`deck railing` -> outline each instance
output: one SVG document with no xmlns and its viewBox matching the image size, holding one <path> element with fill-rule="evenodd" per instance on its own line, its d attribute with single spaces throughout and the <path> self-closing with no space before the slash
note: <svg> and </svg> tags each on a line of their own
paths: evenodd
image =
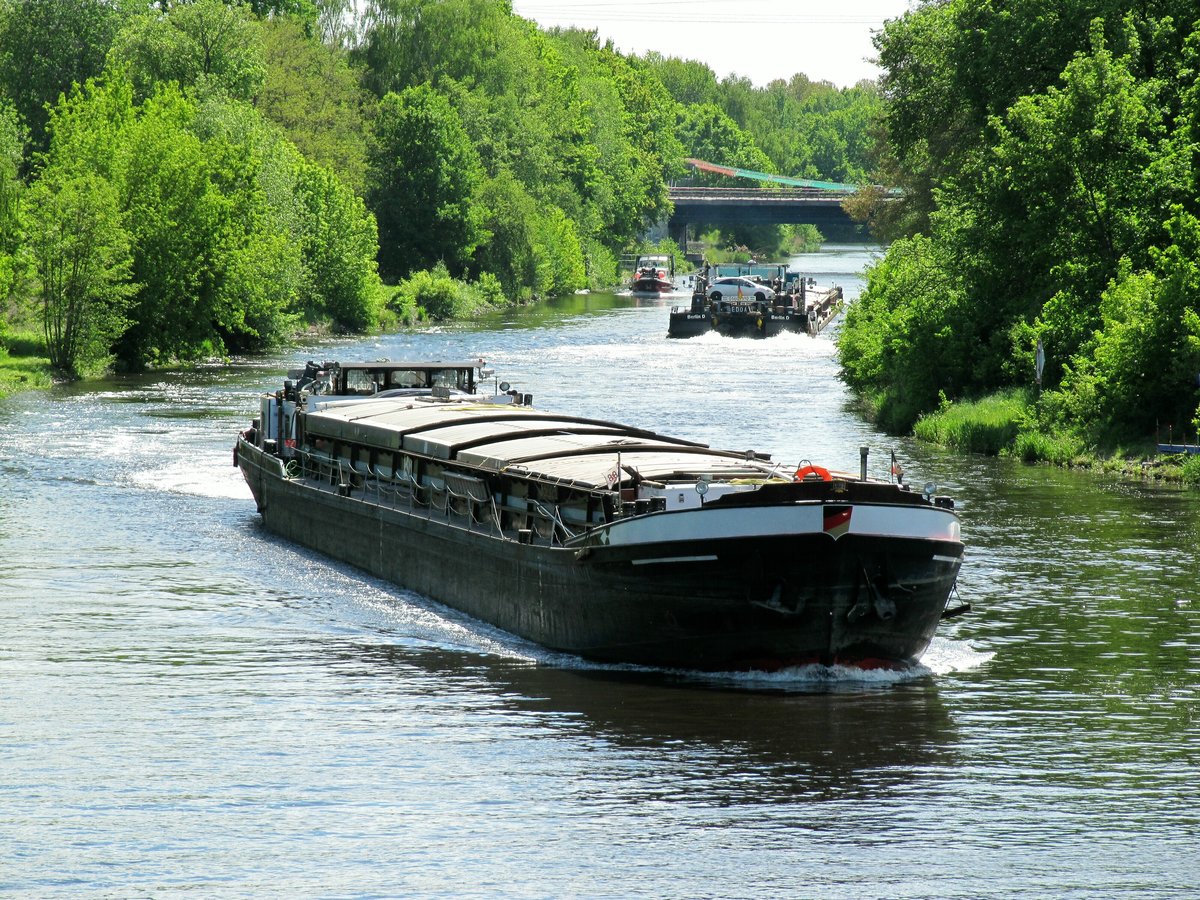
<svg viewBox="0 0 1200 900">
<path fill-rule="evenodd" d="M 477 527 L 498 537 L 519 540 L 521 529 L 504 530 L 502 522 L 501 508 L 483 480 L 450 472 L 441 489 L 419 481 L 411 472 L 400 470 L 393 475 L 369 466 L 358 467 L 341 458 L 335 458 L 298 448 L 284 467 L 288 477 L 302 479 L 345 497 L 431 519 L 440 512 L 447 523 L 472 530 Z M 530 498 L 528 507 L 504 506 L 502 510 L 532 519 L 532 532 L 552 546 L 560 545 L 577 534 L 563 520 L 559 509 Z"/>
</svg>

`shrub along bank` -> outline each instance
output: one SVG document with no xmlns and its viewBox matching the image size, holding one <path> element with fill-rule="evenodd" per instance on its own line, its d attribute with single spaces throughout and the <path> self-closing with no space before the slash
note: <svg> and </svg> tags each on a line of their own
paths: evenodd
<svg viewBox="0 0 1200 900">
<path fill-rule="evenodd" d="M 1135 476 L 1200 485 L 1200 455 L 1158 454 L 1154 438 L 1123 445 L 1099 445 L 1090 442 L 1085 435 L 1059 425 L 1054 397 L 1038 397 L 1034 391 L 1012 389 L 974 400 L 951 403 L 943 398 L 937 411 L 921 415 L 912 431 L 919 439 L 955 450 L 1013 457 L 1029 463 L 1046 463 L 1065 467 L 1086 468 L 1101 472 L 1117 472 Z"/>
</svg>

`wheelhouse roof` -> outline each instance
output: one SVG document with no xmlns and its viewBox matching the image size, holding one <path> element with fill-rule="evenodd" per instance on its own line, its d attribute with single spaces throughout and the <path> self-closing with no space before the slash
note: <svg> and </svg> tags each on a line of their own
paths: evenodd
<svg viewBox="0 0 1200 900">
<path fill-rule="evenodd" d="M 400 370 L 419 369 L 475 369 L 486 366 L 486 362 L 480 358 L 472 360 L 445 360 L 415 361 L 337 362 L 336 366 L 341 369 Z"/>
</svg>

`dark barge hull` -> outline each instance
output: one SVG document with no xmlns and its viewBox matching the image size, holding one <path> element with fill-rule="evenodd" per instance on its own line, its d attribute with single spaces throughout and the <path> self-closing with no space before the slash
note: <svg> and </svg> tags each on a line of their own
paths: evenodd
<svg viewBox="0 0 1200 900">
<path fill-rule="evenodd" d="M 237 460 L 269 530 L 543 646 L 598 661 L 717 671 L 776 668 L 809 663 L 906 666 L 916 661 L 931 641 L 958 571 L 963 545 L 950 541 L 845 534 L 836 541 L 825 533 L 689 540 L 685 542 L 565 547 L 518 543 L 436 509 L 387 506 L 307 480 L 283 477 L 282 461 L 243 439 L 237 444 Z"/>
<path fill-rule="evenodd" d="M 714 314 L 679 311 L 670 313 L 668 337 L 693 337 L 713 331 L 729 337 L 771 337 L 784 332 L 807 333 L 811 330 L 808 316 L 800 312 L 790 312 L 758 314 Z"/>
<path fill-rule="evenodd" d="M 780 311 L 756 312 L 719 312 L 701 296 L 694 298 L 691 308 L 676 308 L 670 312 L 668 337 L 677 338 L 695 337 L 713 331 L 729 337 L 770 337 L 786 332 L 816 335 L 830 323 L 841 309 L 842 297 L 841 288 L 830 290 L 821 302 L 813 304 L 808 310 L 798 307 L 784 308 Z"/>
</svg>

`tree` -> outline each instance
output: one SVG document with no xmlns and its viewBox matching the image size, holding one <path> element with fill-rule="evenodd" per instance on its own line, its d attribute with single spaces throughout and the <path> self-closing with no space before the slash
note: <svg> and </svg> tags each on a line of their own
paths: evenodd
<svg viewBox="0 0 1200 900">
<path fill-rule="evenodd" d="M 306 157 L 337 172 L 342 181 L 361 194 L 365 186 L 367 129 L 364 113 L 370 99 L 359 86 L 359 73 L 350 66 L 345 53 L 306 36 L 298 22 L 288 18 L 278 18 L 263 24 L 266 76 L 254 103 L 264 116 L 282 127 L 290 140 Z"/>
<path fill-rule="evenodd" d="M 47 118 L 46 105 L 54 103 L 60 94 L 69 92 L 73 84 L 84 82 L 102 71 L 109 48 L 125 16 L 120 4 L 90 0 L 0 0 L 0 86 L 30 130 L 34 150 L 44 150 L 48 142 L 45 132 Z"/>
<path fill-rule="evenodd" d="M 376 223 L 361 199 L 348 189 L 335 174 L 324 168 L 306 162 L 298 164 L 296 194 L 304 209 L 301 246 L 306 275 L 306 295 L 302 298 L 309 321 L 329 320 L 337 330 L 360 332 L 377 327 L 380 316 L 380 297 L 376 258 L 378 243 Z"/>
<path fill-rule="evenodd" d="M 194 0 L 171 5 L 164 15 L 151 10 L 134 17 L 117 35 L 109 56 L 109 65 L 128 69 L 140 98 L 151 95 L 156 85 L 175 82 L 185 89 L 216 89 L 234 98 L 247 100 L 255 95 L 265 75 L 261 31 L 248 7 L 240 0 Z"/>
<path fill-rule="evenodd" d="M 673 129 L 663 125 L 675 121 L 678 106 L 647 64 L 618 54 L 610 44 L 597 47 L 594 34 L 589 32 L 573 31 L 556 35 L 556 43 L 571 66 L 580 72 L 580 88 L 591 118 L 589 141 L 600 152 L 591 194 L 594 219 L 583 223 L 599 243 L 618 252 L 637 240 L 648 225 L 662 220 L 670 210 L 667 182 L 684 174 L 684 149 Z"/>
<path fill-rule="evenodd" d="M 1200 220 L 1178 208 L 1168 225 L 1173 241 L 1168 248 L 1153 251 L 1153 265 L 1146 271 L 1134 272 L 1127 260 L 1102 295 L 1098 326 L 1081 352 L 1073 357 L 1063 378 L 1058 396 L 1073 423 L 1090 422 L 1095 430 L 1115 440 L 1134 438 L 1153 430 L 1158 422 L 1185 423 L 1196 413 L 1200 393 Z"/>
<path fill-rule="evenodd" d="M 367 200 L 377 217 L 380 235 L 380 268 L 385 277 L 398 278 L 443 259 L 453 274 L 461 273 L 485 235 L 481 225 L 482 212 L 475 197 L 482 170 L 478 155 L 450 102 L 426 84 L 385 96 L 379 105 L 370 157 Z"/>
<path fill-rule="evenodd" d="M 1178 415 L 1176 397 L 1194 409 L 1197 392 L 1161 353 L 1190 365 L 1189 344 L 1194 338 L 1179 267 L 1167 278 L 1161 262 L 1186 232 L 1181 216 L 1196 214 L 1197 137 L 1189 112 L 1200 40 L 1193 5 L 1173 0 L 1146 5 L 1025 0 L 1003 4 L 951 1 L 924 5 L 888 26 L 878 43 L 884 65 L 886 163 L 905 190 L 903 225 L 924 233 L 893 244 L 870 285 L 863 311 L 847 317 L 838 345 L 848 381 L 865 394 L 882 395 L 894 412 L 888 424 L 902 429 L 945 396 L 955 400 L 1030 382 L 1032 352 L 1039 336 L 1052 351 L 1043 377 L 1044 397 L 1065 425 L 1098 440 L 1145 427 L 1148 415 Z M 917 287 L 912 253 L 918 245 L 935 262 L 926 288 Z M 910 339 L 876 342 L 866 332 L 880 326 Z"/>
<path fill-rule="evenodd" d="M 372 26 L 357 56 L 366 64 L 366 83 L 379 95 L 425 84 L 448 99 L 479 156 L 487 178 L 512 177 L 543 211 L 557 208 L 572 221 L 576 240 L 603 279 L 605 269 L 615 269 L 611 250 L 622 248 L 669 208 L 665 177 L 679 171 L 680 147 L 671 130 L 676 105 L 649 68 L 597 44 L 595 33 L 572 30 L 542 34 L 533 24 L 513 15 L 509 5 L 501 0 L 388 0 L 378 3 Z M 381 219 L 381 233 L 386 255 L 387 228 Z M 573 246 L 563 246 L 563 255 L 575 253 Z"/>
<path fill-rule="evenodd" d="M 688 155 L 721 165 L 766 172 L 774 171 L 773 164 L 754 143 L 750 135 L 743 131 L 734 120 L 715 104 L 681 107 L 677 128 L 680 139 Z M 710 176 L 717 179 L 724 176 Z"/>
<path fill-rule="evenodd" d="M 1046 273 L 1059 298 L 1042 310 L 1047 339 L 1053 341 L 1065 358 L 1075 353 L 1099 323 L 1100 305 L 1097 300 L 1126 258 L 1139 268 L 1149 263 L 1148 248 L 1163 242 L 1166 211 L 1178 196 L 1163 159 L 1167 134 L 1154 92 L 1157 86 L 1134 78 L 1129 57 L 1118 59 L 1105 47 L 1099 30 L 1093 36 L 1100 45 L 1093 53 L 1076 57 L 1063 71 L 1062 86 L 1019 100 L 996 129 L 998 135 L 992 181 L 1022 218 L 1022 231 L 1037 234 L 1039 249 L 1026 248 L 1020 267 L 1035 261 L 1037 269 Z"/>
<path fill-rule="evenodd" d="M 74 175 L 64 172 L 46 172 L 28 194 L 29 248 L 40 283 L 42 322 L 51 365 L 76 375 L 104 366 L 110 357 L 110 346 L 124 327 L 127 298 L 132 291 L 128 278 L 131 264 L 129 238 L 122 225 L 115 192 L 105 180 L 92 174 Z"/>
<path fill-rule="evenodd" d="M 481 270 L 489 272 L 497 277 L 506 296 L 515 301 L 529 300 L 536 289 L 538 280 L 538 256 L 536 231 L 537 203 L 511 173 L 502 172 L 493 178 L 486 179 L 480 187 L 479 198 L 485 212 L 484 225 L 491 236 L 477 251 L 476 261 Z"/>
<path fill-rule="evenodd" d="M 660 53 L 652 51 L 645 55 L 645 62 L 658 78 L 676 102 L 685 105 L 720 104 L 721 94 L 715 73 L 709 66 L 701 62 L 670 57 L 663 57 Z"/>
<path fill-rule="evenodd" d="M 967 297 L 952 278 L 953 263 L 942 246 L 920 234 L 894 243 L 885 258 L 870 270 L 865 291 L 847 310 L 838 346 L 843 379 L 859 393 L 869 398 L 883 426 L 901 432 L 910 428 L 920 413 L 937 406 L 940 391 L 955 392 L 964 370 L 963 355 L 973 349 L 971 334 L 966 328 L 972 313 Z"/>
<path fill-rule="evenodd" d="M 299 24 L 310 34 L 317 25 L 321 12 L 320 7 L 327 5 L 328 0 L 246 0 L 248 6 L 254 14 L 264 19 L 269 18 L 277 20 L 289 19 Z"/>
<path fill-rule="evenodd" d="M 0 309 L 6 305 L 22 280 L 24 265 L 21 254 L 21 221 L 20 202 L 23 185 L 19 177 L 25 130 L 21 127 L 15 108 L 0 100 Z M 5 322 L 0 318 L 0 336 L 4 333 Z"/>
<path fill-rule="evenodd" d="M 273 130 L 266 128 L 254 110 L 236 102 L 209 98 L 201 105 L 172 88 L 163 89 L 143 105 L 120 150 L 122 182 L 135 240 L 135 269 L 142 286 L 137 298 L 136 322 L 121 339 L 121 358 L 128 367 L 139 368 L 168 361 L 260 349 L 279 342 L 296 327 L 303 271 L 300 237 L 300 211 L 295 205 L 292 161 L 298 156 Z"/>
</svg>

